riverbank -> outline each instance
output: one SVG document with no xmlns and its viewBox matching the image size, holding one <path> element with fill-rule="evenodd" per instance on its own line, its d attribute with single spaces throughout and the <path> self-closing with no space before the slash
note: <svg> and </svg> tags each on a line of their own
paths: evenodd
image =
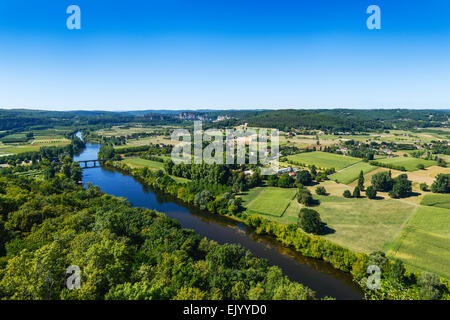
<svg viewBox="0 0 450 320">
<path fill-rule="evenodd" d="M 368 264 L 370 257 L 363 253 L 356 253 L 326 240 L 318 236 L 307 234 L 293 225 L 283 225 L 266 219 L 256 215 L 241 214 L 237 216 L 228 214 L 225 217 L 233 219 L 242 223 L 253 230 L 256 235 L 268 236 L 280 243 L 287 248 L 291 248 L 303 256 L 323 261 L 331 265 L 335 268 L 349 274 L 353 277 L 353 281 L 359 285 L 360 290 L 364 291 L 366 298 L 375 299 L 420 299 L 420 289 L 416 281 L 422 274 L 405 273 L 401 275 L 401 279 L 411 279 L 402 283 L 398 283 L 396 279 L 392 278 L 391 271 L 395 267 L 396 261 L 391 261 L 386 258 L 386 264 L 384 268 L 384 272 L 381 280 L 383 284 L 382 289 L 375 291 L 367 289 L 366 281 L 368 276 L 367 271 Z M 133 169 L 119 162 L 111 162 L 107 164 L 112 168 L 118 169 L 139 179 L 145 184 L 157 189 L 165 194 L 169 194 L 183 201 L 183 202 L 192 204 L 192 201 L 185 200 L 193 197 L 183 197 L 183 192 L 180 193 L 178 188 L 184 188 L 184 185 L 180 185 L 176 183 L 161 183 L 156 179 L 145 175 L 141 169 Z M 449 287 L 447 279 L 440 279 L 441 285 L 447 288 Z M 446 288 L 443 293 L 448 292 Z"/>
</svg>

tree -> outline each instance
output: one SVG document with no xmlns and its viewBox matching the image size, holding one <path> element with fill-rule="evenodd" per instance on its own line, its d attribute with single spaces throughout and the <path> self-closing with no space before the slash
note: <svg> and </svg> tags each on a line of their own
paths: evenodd
<svg viewBox="0 0 450 320">
<path fill-rule="evenodd" d="M 351 198 L 352 196 L 350 191 L 349 190 L 345 190 L 343 193 L 343 196 L 346 198 Z"/>
<path fill-rule="evenodd" d="M 110 159 L 114 157 L 115 151 L 112 145 L 102 145 L 98 153 L 98 157 L 101 159 Z"/>
<path fill-rule="evenodd" d="M 387 269 L 389 261 L 384 252 L 380 251 L 376 251 L 371 253 L 370 252 L 368 263 L 367 263 L 370 267 L 370 265 L 374 265 L 380 268 L 381 271 L 387 271 L 384 269 Z"/>
<path fill-rule="evenodd" d="M 362 195 L 360 195 L 360 190 L 358 186 L 354 188 L 353 195 L 354 198 L 358 198 Z"/>
<path fill-rule="evenodd" d="M 203 190 L 195 195 L 194 202 L 197 206 L 199 206 L 202 210 L 206 209 L 206 206 L 207 204 L 212 198 L 210 191 L 206 190 Z"/>
<path fill-rule="evenodd" d="M 292 186 L 293 182 L 293 178 L 287 174 L 283 174 L 279 177 L 278 182 L 278 187 L 284 188 L 288 188 Z"/>
<path fill-rule="evenodd" d="M 434 193 L 450 193 L 450 174 L 438 174 L 436 178 L 436 179 L 431 186 L 431 191 Z"/>
<path fill-rule="evenodd" d="M 408 178 L 406 174 L 401 174 L 396 178 L 392 181 L 394 182 L 393 187 L 389 194 L 392 198 L 401 198 L 406 197 L 411 191 L 412 193 L 412 182 L 407 179 Z"/>
<path fill-rule="evenodd" d="M 278 177 L 275 175 L 270 175 L 267 180 L 267 184 L 270 186 L 277 186 L 278 184 Z"/>
<path fill-rule="evenodd" d="M 405 274 L 406 270 L 402 261 L 397 259 L 395 259 L 393 263 L 389 272 L 389 278 L 394 282 L 400 284 L 404 284 L 406 280 Z"/>
<path fill-rule="evenodd" d="M 366 196 L 370 199 L 375 199 L 377 195 L 377 191 L 375 187 L 373 186 L 369 186 L 366 190 Z"/>
<path fill-rule="evenodd" d="M 310 206 L 313 202 L 313 198 L 309 190 L 307 189 L 299 189 L 298 192 L 297 198 L 298 202 L 306 206 Z"/>
<path fill-rule="evenodd" d="M 303 185 L 310 185 L 312 182 L 312 178 L 310 172 L 306 170 L 302 170 L 297 173 L 297 177 L 296 179 L 297 183 L 299 183 Z"/>
<path fill-rule="evenodd" d="M 321 195 L 326 195 L 327 193 L 326 189 L 324 188 L 326 187 L 320 186 L 315 189 L 316 193 L 316 194 Z"/>
<path fill-rule="evenodd" d="M 424 170 L 425 168 L 424 164 L 420 163 L 418 165 L 417 163 L 417 168 L 420 170 Z"/>
<path fill-rule="evenodd" d="M 441 285 L 439 277 L 437 275 L 426 272 L 423 272 L 418 281 L 420 287 L 419 288 L 419 293 L 422 299 L 433 300 L 438 300 L 441 296 Z"/>
<path fill-rule="evenodd" d="M 299 213 L 299 217 L 298 224 L 305 232 L 309 233 L 318 234 L 322 231 L 323 227 L 323 224 L 317 211 L 307 208 L 302 208 Z"/>
<path fill-rule="evenodd" d="M 390 171 L 388 172 L 382 172 L 374 174 L 371 181 L 373 186 L 374 186 L 377 191 L 386 192 L 392 190 L 393 184 L 394 182 L 391 176 Z"/>
<path fill-rule="evenodd" d="M 357 185 L 359 189 L 360 190 L 364 190 L 364 181 L 365 183 L 364 174 L 362 170 L 361 169 L 360 174 L 358 180 L 358 185 Z"/>
<path fill-rule="evenodd" d="M 425 183 L 420 183 L 419 187 L 421 191 L 428 191 L 428 185 Z"/>
<path fill-rule="evenodd" d="M 312 179 L 315 179 L 317 175 L 317 170 L 315 165 L 312 165 L 311 168 L 311 175 Z"/>
</svg>

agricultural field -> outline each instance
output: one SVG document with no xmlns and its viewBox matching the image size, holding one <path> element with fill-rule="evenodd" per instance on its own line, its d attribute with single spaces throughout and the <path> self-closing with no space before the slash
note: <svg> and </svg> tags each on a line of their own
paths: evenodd
<svg viewBox="0 0 450 320">
<path fill-rule="evenodd" d="M 419 170 L 418 167 L 419 164 L 423 164 L 425 168 L 431 166 L 436 165 L 435 161 L 416 158 L 410 157 L 394 157 L 392 158 L 388 158 L 377 160 L 378 161 L 384 164 L 390 165 L 401 166 L 405 168 L 406 170 L 411 172 L 414 171 Z"/>
<path fill-rule="evenodd" d="M 343 246 L 357 251 L 369 253 L 378 250 L 384 250 L 396 237 L 415 210 L 415 205 L 397 200 L 393 199 L 373 200 L 362 198 L 357 199 L 353 198 L 348 199 L 341 196 L 333 196 L 316 196 L 321 203 L 315 210 L 319 212 L 323 221 L 327 223 L 328 227 L 336 231 L 325 236 L 330 240 Z"/>
<path fill-rule="evenodd" d="M 290 161 L 297 163 L 308 165 L 314 165 L 319 168 L 335 168 L 336 170 L 340 170 L 353 164 L 357 163 L 361 161 L 361 159 L 352 157 L 346 156 L 330 153 L 316 151 L 314 152 L 307 152 L 289 156 L 286 158 Z"/>
<path fill-rule="evenodd" d="M 26 133 L 18 133 L 4 137 L 0 143 L 0 156 L 10 155 L 28 152 L 39 151 L 40 147 L 46 146 L 61 146 L 69 144 L 70 140 L 64 137 L 64 135 L 68 130 L 47 129 L 45 130 L 35 130 L 31 131 L 34 137 L 26 138 Z"/>
<path fill-rule="evenodd" d="M 244 205 L 249 213 L 256 213 L 265 215 L 277 217 L 281 217 L 292 200 L 295 196 L 297 191 L 295 188 L 288 188 L 266 187 L 260 187 L 250 190 L 243 198 Z"/>
<path fill-rule="evenodd" d="M 427 206 L 420 206 L 394 243 L 388 252 L 389 257 L 399 258 L 406 264 L 408 268 L 414 271 L 420 271 L 424 270 L 435 273 L 443 277 L 450 278 L 450 210 L 442 208 Z"/>
<path fill-rule="evenodd" d="M 360 162 L 355 164 L 341 170 L 329 176 L 329 179 L 333 180 L 340 183 L 347 184 L 348 184 L 356 180 L 359 176 L 361 171 L 365 174 L 366 174 L 378 168 L 378 167 L 370 165 L 369 163 L 364 162 Z"/>
<path fill-rule="evenodd" d="M 422 198 L 421 205 L 428 206 L 437 207 L 446 209 L 450 209 L 450 194 L 427 194 Z M 450 230 L 450 225 L 449 228 Z"/>
</svg>

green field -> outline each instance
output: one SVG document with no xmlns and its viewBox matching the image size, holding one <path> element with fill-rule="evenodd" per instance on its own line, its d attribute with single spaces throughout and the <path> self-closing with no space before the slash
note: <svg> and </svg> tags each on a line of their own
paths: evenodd
<svg viewBox="0 0 450 320">
<path fill-rule="evenodd" d="M 414 171 L 419 170 L 417 167 L 418 164 L 423 164 L 425 168 L 434 165 L 436 165 L 436 162 L 431 160 L 420 159 L 411 157 L 395 157 L 393 158 L 388 158 L 377 160 L 378 161 L 384 164 L 392 164 L 398 166 L 403 166 L 408 171 Z"/>
<path fill-rule="evenodd" d="M 330 179 L 340 183 L 347 184 L 348 184 L 358 179 L 359 175 L 361 171 L 362 170 L 364 174 L 366 174 L 376 169 L 377 167 L 365 162 L 359 162 L 329 176 Z"/>
<path fill-rule="evenodd" d="M 321 201 L 320 206 L 315 208 L 320 214 L 323 221 L 327 223 L 329 227 L 336 231 L 325 236 L 329 240 L 353 250 L 369 253 L 376 250 L 382 250 L 389 246 L 395 239 L 408 219 L 414 213 L 415 205 L 391 199 L 379 200 L 370 200 L 366 198 L 350 199 L 334 196 L 315 196 Z"/>
<path fill-rule="evenodd" d="M 146 167 L 153 171 L 160 170 L 166 171 L 164 169 L 164 164 L 161 162 L 149 160 L 138 158 L 130 158 L 128 159 L 122 160 L 122 162 L 128 165 L 132 168 L 142 168 Z M 171 175 L 172 178 L 176 181 L 180 183 L 185 183 L 190 181 L 189 179 L 181 178 L 183 177 L 178 177 Z"/>
<path fill-rule="evenodd" d="M 420 206 L 414 215 L 394 243 L 388 253 L 389 256 L 401 259 L 408 267 L 414 271 L 424 270 L 435 273 L 443 277 L 450 279 L 450 212 L 448 209 L 426 206 Z"/>
<path fill-rule="evenodd" d="M 140 168 L 147 167 L 152 170 L 164 170 L 164 164 L 161 162 L 150 160 L 143 159 L 139 158 L 129 158 L 131 159 L 126 159 L 122 161 L 133 168 Z"/>
<path fill-rule="evenodd" d="M 421 202 L 421 205 L 437 207 L 446 209 L 450 209 L 450 194 L 428 194 L 423 197 L 423 198 Z M 450 225 L 449 228 L 450 230 Z"/>
<path fill-rule="evenodd" d="M 319 168 L 334 168 L 337 170 L 339 170 L 361 161 L 362 160 L 357 158 L 335 154 L 317 151 L 314 152 L 307 152 L 289 156 L 286 158 L 290 161 L 307 165 L 314 165 Z"/>
<path fill-rule="evenodd" d="M 243 197 L 244 205 L 250 213 L 255 213 L 272 216 L 278 217 L 282 216 L 292 199 L 295 197 L 297 190 L 293 188 L 262 187 L 258 187 L 251 190 Z"/>
</svg>

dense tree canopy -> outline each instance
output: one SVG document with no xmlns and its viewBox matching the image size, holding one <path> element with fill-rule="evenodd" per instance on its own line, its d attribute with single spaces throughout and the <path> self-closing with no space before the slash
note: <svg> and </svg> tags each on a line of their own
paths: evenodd
<svg viewBox="0 0 450 320">
<path fill-rule="evenodd" d="M 90 186 L 87 190 L 58 174 L 53 178 L 41 182 L 24 178 L 0 178 L 0 298 L 7 299 L 309 299 L 315 297 L 312 291 L 299 284 L 289 281 L 277 267 L 270 267 L 265 260 L 258 259 L 239 245 L 230 244 L 221 246 L 188 230 L 182 229 L 177 222 L 155 211 L 131 207 L 127 200 L 106 195 L 96 187 Z M 77 265 L 82 273 L 81 289 L 69 291 L 66 287 L 66 268 L 71 265 Z"/>
</svg>

